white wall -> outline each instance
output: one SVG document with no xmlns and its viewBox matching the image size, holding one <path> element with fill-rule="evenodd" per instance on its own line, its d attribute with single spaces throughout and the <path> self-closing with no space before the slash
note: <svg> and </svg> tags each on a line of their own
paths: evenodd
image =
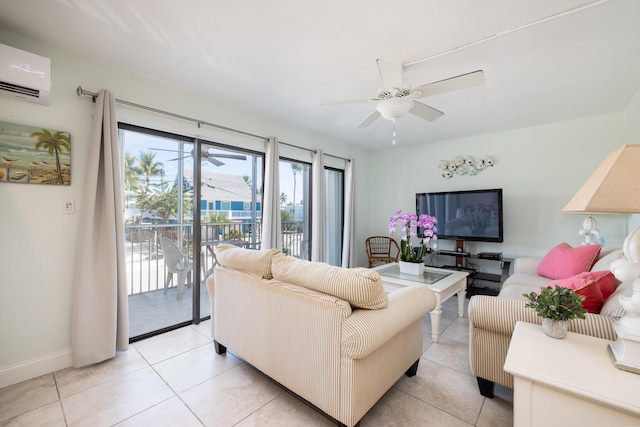
<svg viewBox="0 0 640 427">
<path fill-rule="evenodd" d="M 403 147 L 400 142 L 396 147 L 372 154 L 369 179 L 375 191 L 371 196 L 372 206 L 384 206 L 384 209 L 370 209 L 371 234 L 385 234 L 388 218 L 398 209 L 415 211 L 415 193 L 455 190 L 503 188 L 504 230 L 504 244 L 469 242 L 466 247 L 473 252 L 486 251 L 500 251 L 507 257 L 544 255 L 555 244 L 565 241 L 578 246 L 582 240 L 578 234 L 585 216 L 564 214 L 560 211 L 605 157 L 609 153 L 625 142 L 623 113 L 618 113 L 580 119 L 423 145 L 418 147 Z M 473 176 L 465 175 L 444 179 L 439 168 L 439 160 L 451 160 L 457 155 L 470 155 L 474 157 L 492 156 L 496 165 Z M 625 234 L 625 215 L 598 215 L 597 220 L 606 245 L 621 245 Z M 439 244 L 441 249 L 453 249 L 453 241 L 440 240 Z"/>
<path fill-rule="evenodd" d="M 0 183 L 0 256 L 2 271 L 0 278 L 0 387 L 70 366 L 70 331 L 73 279 L 79 218 L 82 214 L 83 179 L 91 129 L 93 104 L 90 97 L 79 97 L 74 93 L 78 84 L 95 93 L 102 88 L 109 89 L 119 98 L 263 136 L 276 136 L 282 141 L 342 157 L 356 159 L 356 213 L 366 213 L 370 204 L 367 188 L 369 153 L 349 145 L 228 107 L 169 86 L 109 67 L 90 62 L 7 32 L 0 32 L 0 42 L 52 59 L 52 80 L 51 103 L 46 106 L 0 96 L 0 121 L 23 124 L 70 132 L 72 144 L 72 181 L 70 186 L 36 185 Z M 195 124 L 119 105 L 117 105 L 118 120 L 264 151 L 264 143 L 259 140 L 205 127 L 198 129 Z M 357 245 L 362 245 L 369 232 L 368 215 L 356 223 Z M 310 160 L 308 151 L 291 149 L 283 146 L 280 153 L 289 157 Z M 76 202 L 76 215 L 62 215 L 62 200 L 66 198 L 74 198 Z M 326 165 L 339 166 L 335 159 L 327 158 Z M 359 253 L 359 265 L 365 265 L 365 253 Z"/>
<path fill-rule="evenodd" d="M 630 102 L 628 107 L 624 114 L 625 120 L 625 128 L 627 141 L 626 142 L 630 144 L 636 144 L 640 143 L 640 91 L 638 91 Z"/>
<path fill-rule="evenodd" d="M 626 135 L 628 144 L 640 144 L 640 91 L 638 91 L 630 103 L 625 113 Z M 629 216 L 628 227 L 629 232 L 640 226 L 640 214 L 639 214 Z"/>
</svg>

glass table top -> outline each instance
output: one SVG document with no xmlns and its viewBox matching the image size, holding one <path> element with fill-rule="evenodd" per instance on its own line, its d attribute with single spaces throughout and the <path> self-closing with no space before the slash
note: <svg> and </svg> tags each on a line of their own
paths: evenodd
<svg viewBox="0 0 640 427">
<path fill-rule="evenodd" d="M 442 279 L 452 274 L 451 272 L 443 272 L 430 270 L 426 267 L 422 276 L 401 273 L 397 264 L 376 270 L 381 276 L 412 281 L 428 285 L 433 284 Z"/>
</svg>

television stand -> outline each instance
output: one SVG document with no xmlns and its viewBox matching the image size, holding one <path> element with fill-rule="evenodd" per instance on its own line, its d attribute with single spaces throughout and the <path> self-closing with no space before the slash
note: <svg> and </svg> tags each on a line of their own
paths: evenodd
<svg viewBox="0 0 640 427">
<path fill-rule="evenodd" d="M 466 252 L 460 252 L 452 251 L 443 250 L 435 252 L 438 254 L 453 256 L 458 256 L 465 257 L 470 256 L 470 253 Z"/>
<path fill-rule="evenodd" d="M 455 257 L 455 265 L 443 265 L 441 268 L 453 270 L 470 272 L 469 277 L 474 279 L 499 283 L 502 285 L 509 275 L 510 265 L 514 259 L 503 257 L 501 252 L 499 257 L 496 253 L 489 253 L 494 256 L 487 256 L 487 252 L 476 254 L 472 254 L 464 250 L 464 241 L 456 240 L 456 250 L 452 251 L 441 250 L 435 252 L 439 255 L 450 256 Z M 465 265 L 467 259 L 476 259 L 489 262 L 500 262 L 502 271 L 500 275 L 491 273 L 479 272 L 475 269 L 469 268 Z"/>
<path fill-rule="evenodd" d="M 477 273 L 475 269 L 471 268 L 455 266 L 456 265 L 444 265 L 438 268 L 449 270 L 465 272 L 469 273 L 469 278 L 474 278 Z"/>
</svg>

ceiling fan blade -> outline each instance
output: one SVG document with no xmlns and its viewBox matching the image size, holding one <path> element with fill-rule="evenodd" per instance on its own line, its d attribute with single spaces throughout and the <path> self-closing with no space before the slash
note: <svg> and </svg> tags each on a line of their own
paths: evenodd
<svg viewBox="0 0 640 427">
<path fill-rule="evenodd" d="M 217 153 L 212 153 L 206 152 L 208 153 L 203 153 L 203 157 L 208 157 L 225 158 L 241 160 L 246 160 L 246 156 L 244 155 L 231 154 Z"/>
<path fill-rule="evenodd" d="M 365 103 L 375 101 L 377 101 L 377 99 L 345 99 L 345 100 L 323 101 L 322 100 L 319 104 L 320 106 L 331 105 L 347 104 L 356 103 Z"/>
<path fill-rule="evenodd" d="M 402 78 L 403 70 L 402 64 L 400 60 L 390 60 L 378 59 L 377 64 L 382 82 L 383 89 L 396 88 L 403 88 L 403 82 Z"/>
<path fill-rule="evenodd" d="M 440 94 L 484 84 L 484 77 L 482 69 L 477 71 L 468 73 L 446 79 L 421 86 L 414 89 L 422 92 L 421 98 L 422 97 Z"/>
<path fill-rule="evenodd" d="M 175 150 L 159 148 L 151 147 L 151 150 L 158 151 L 162 151 L 175 152 L 179 152 L 179 150 Z"/>
<path fill-rule="evenodd" d="M 419 102 L 415 100 L 414 106 L 409 112 L 425 120 L 429 121 L 433 121 L 442 116 L 444 113 L 436 109 Z"/>
<path fill-rule="evenodd" d="M 214 165 L 220 167 L 218 166 L 223 166 L 225 163 L 212 157 L 208 157 L 207 160 Z"/>
<path fill-rule="evenodd" d="M 373 123 L 374 121 L 380 117 L 380 113 L 376 110 L 374 110 L 371 114 L 364 119 L 357 127 L 358 128 L 362 128 L 367 127 Z"/>
</svg>

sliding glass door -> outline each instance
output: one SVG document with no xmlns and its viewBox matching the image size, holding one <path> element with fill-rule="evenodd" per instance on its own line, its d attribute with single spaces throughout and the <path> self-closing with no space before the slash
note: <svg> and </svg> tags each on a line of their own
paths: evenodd
<svg viewBox="0 0 640 427">
<path fill-rule="evenodd" d="M 287 254 L 299 258 L 310 260 L 311 256 L 310 235 L 311 237 L 310 208 L 310 176 L 311 164 L 281 158 L 279 163 L 280 187 L 281 195 L 280 199 L 281 205 L 282 237 L 282 251 Z"/>
<path fill-rule="evenodd" d="M 231 148 L 192 138 L 124 124 L 120 124 L 120 137 L 123 155 L 124 207 L 127 272 L 129 300 L 130 338 L 134 340 L 188 324 L 195 323 L 210 315 L 210 304 L 205 288 L 205 281 L 215 261 L 212 250 L 214 243 L 233 240 L 241 246 L 258 247 L 261 213 L 262 155 L 235 150 Z"/>
<path fill-rule="evenodd" d="M 325 210 L 324 214 L 325 224 L 325 259 L 328 264 L 340 266 L 342 261 L 343 222 L 344 224 L 343 211 L 344 202 L 343 189 L 344 188 L 343 179 L 344 171 L 336 169 L 325 168 Z"/>
<path fill-rule="evenodd" d="M 210 315 L 210 303 L 204 282 L 216 264 L 214 247 L 222 242 L 257 249 L 261 248 L 263 176 L 263 154 L 198 139 L 120 123 L 120 137 L 122 152 L 127 273 L 129 300 L 130 339 L 135 340 L 192 323 L 196 323 Z M 311 259 L 311 164 L 283 158 L 279 161 L 280 171 L 282 238 L 282 252 L 303 259 Z M 343 216 L 343 170 L 325 168 L 325 210 L 315 214 L 322 215 L 326 225 L 325 242 L 327 262 L 334 265 L 341 264 Z"/>
<path fill-rule="evenodd" d="M 203 258 L 203 270 L 208 277 L 216 262 L 213 250 L 214 246 L 221 243 L 227 243 L 247 248 L 260 249 L 262 206 L 262 190 L 263 164 L 262 155 L 230 149 L 208 143 L 201 143 L 200 193 L 197 204 L 200 216 L 200 235 Z"/>
</svg>

